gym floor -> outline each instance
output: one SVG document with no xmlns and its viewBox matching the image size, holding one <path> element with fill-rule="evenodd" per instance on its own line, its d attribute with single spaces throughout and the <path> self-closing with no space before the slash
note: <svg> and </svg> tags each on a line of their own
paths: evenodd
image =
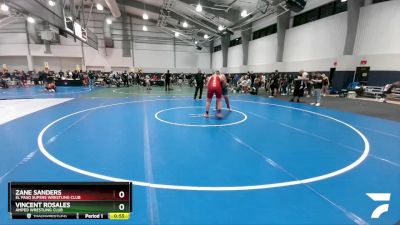
<svg viewBox="0 0 400 225">
<path fill-rule="evenodd" d="M 120 88 L 102 88 L 60 87 L 57 93 L 43 93 L 38 86 L 33 88 L 1 90 L 1 99 L 14 99 L 0 101 L 0 111 L 3 116 L 0 127 L 1 158 L 0 169 L 0 224 L 23 224 L 27 221 L 11 220 L 7 212 L 7 183 L 11 181 L 107 181 L 128 180 L 133 182 L 133 211 L 129 222 L 70 220 L 67 224 L 396 224 L 400 219 L 400 140 L 399 105 L 380 118 L 336 109 L 289 102 L 285 99 L 275 99 L 249 95 L 231 95 L 232 112 L 223 109 L 224 118 L 220 119 L 203 117 L 205 103 L 204 99 L 194 101 L 192 96 L 194 89 L 189 87 L 178 88 L 166 94 L 162 87 L 156 87 L 149 92 L 142 87 Z M 365 193 L 391 193 L 390 202 L 376 202 Z M 384 203 L 389 204 L 389 210 L 377 219 L 371 218 L 372 211 Z M 66 224 L 66 221 L 32 220 L 29 224 Z M 336 101 L 326 97 L 322 102 Z"/>
</svg>

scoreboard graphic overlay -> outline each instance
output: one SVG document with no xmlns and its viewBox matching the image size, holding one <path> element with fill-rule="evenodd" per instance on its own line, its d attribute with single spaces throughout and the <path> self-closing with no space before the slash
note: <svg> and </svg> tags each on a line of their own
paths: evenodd
<svg viewBox="0 0 400 225">
<path fill-rule="evenodd" d="M 9 195 L 9 205 L 8 210 L 12 219 L 115 219 L 119 220 L 124 219 L 129 219 L 132 208 L 132 185 L 128 182 L 69 182 L 51 183 L 29 182 L 10 182 L 8 187 Z"/>
</svg>

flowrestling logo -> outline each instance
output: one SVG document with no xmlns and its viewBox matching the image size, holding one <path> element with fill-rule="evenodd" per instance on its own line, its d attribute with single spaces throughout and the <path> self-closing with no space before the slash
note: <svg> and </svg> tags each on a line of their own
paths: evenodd
<svg viewBox="0 0 400 225">
<path fill-rule="evenodd" d="M 381 202 L 389 202 L 390 200 L 391 193 L 366 193 L 366 195 L 374 201 Z M 389 204 L 387 203 L 385 204 L 380 205 L 372 212 L 371 217 L 371 218 L 376 219 L 380 218 L 380 216 L 384 213 L 389 211 Z"/>
</svg>

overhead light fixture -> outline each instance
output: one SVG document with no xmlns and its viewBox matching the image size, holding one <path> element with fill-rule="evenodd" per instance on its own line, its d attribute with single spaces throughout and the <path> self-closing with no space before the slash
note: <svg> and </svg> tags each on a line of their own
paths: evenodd
<svg viewBox="0 0 400 225">
<path fill-rule="evenodd" d="M 30 23 L 35 23 L 35 19 L 33 17 L 29 16 L 28 18 L 27 16 L 27 21 Z"/>
<path fill-rule="evenodd" d="M 241 13 L 241 17 L 243 17 L 243 18 L 247 16 L 248 14 L 247 15 L 247 10 L 245 9 L 244 10 L 243 9 Z"/>
<path fill-rule="evenodd" d="M 112 25 L 112 19 L 111 18 L 107 18 L 106 21 L 106 23 L 110 25 L 111 23 Z"/>
<path fill-rule="evenodd" d="M 347 0 L 341 0 L 341 2 L 347 2 Z"/>
<path fill-rule="evenodd" d="M 149 18 L 147 14 L 145 13 L 143 13 L 143 18 L 144 20 L 148 20 Z"/>
<path fill-rule="evenodd" d="M 54 2 L 56 1 L 50 0 L 48 2 L 48 3 L 51 7 L 55 6 L 56 3 Z"/>
<path fill-rule="evenodd" d="M 8 12 L 9 8 L 4 2 L 2 5 L 1 3 L 1 10 L 6 12 L 7 10 Z"/>
<path fill-rule="evenodd" d="M 196 39 L 194 43 L 197 44 L 198 44 L 198 41 Z"/>
<path fill-rule="evenodd" d="M 186 28 L 188 27 L 188 24 L 185 20 L 182 25 L 185 29 Z"/>
<path fill-rule="evenodd" d="M 143 31 L 147 31 L 148 30 L 147 26 L 144 25 L 143 27 Z"/>
<path fill-rule="evenodd" d="M 99 3 L 97 4 L 96 5 L 97 10 L 101 11 L 105 8 L 102 6 L 103 5 Z"/>
<path fill-rule="evenodd" d="M 200 3 L 196 6 L 196 11 L 198 12 L 202 12 L 202 7 Z"/>
<path fill-rule="evenodd" d="M 204 36 L 204 39 L 208 39 L 209 37 L 206 33 Z"/>
<path fill-rule="evenodd" d="M 226 28 L 224 26 L 220 25 L 219 24 L 218 29 L 220 31 L 222 31 Z"/>
<path fill-rule="evenodd" d="M 175 34 L 175 37 L 179 37 L 180 33 L 179 32 L 175 32 L 174 36 Z"/>
</svg>

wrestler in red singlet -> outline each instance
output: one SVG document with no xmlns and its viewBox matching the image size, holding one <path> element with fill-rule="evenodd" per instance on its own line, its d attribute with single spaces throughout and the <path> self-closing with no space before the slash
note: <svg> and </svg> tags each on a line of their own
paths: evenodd
<svg viewBox="0 0 400 225">
<path fill-rule="evenodd" d="M 207 98 L 212 99 L 214 94 L 215 94 L 217 99 L 220 99 L 222 96 L 222 91 L 221 80 L 219 76 L 215 74 L 211 76 L 210 79 L 208 83 L 208 87 Z"/>
<path fill-rule="evenodd" d="M 46 91 L 51 92 L 55 92 L 56 90 L 56 85 L 53 83 L 48 83 L 47 85 L 46 83 L 45 89 Z"/>
<path fill-rule="evenodd" d="M 222 91 L 221 80 L 219 76 L 219 71 L 215 71 L 217 72 L 211 76 L 208 82 L 207 88 L 208 86 L 207 97 L 206 108 L 206 112 L 204 116 L 208 118 L 209 116 L 209 110 L 212 99 L 215 93 L 217 100 L 217 117 L 221 117 L 221 103 Z"/>
</svg>

